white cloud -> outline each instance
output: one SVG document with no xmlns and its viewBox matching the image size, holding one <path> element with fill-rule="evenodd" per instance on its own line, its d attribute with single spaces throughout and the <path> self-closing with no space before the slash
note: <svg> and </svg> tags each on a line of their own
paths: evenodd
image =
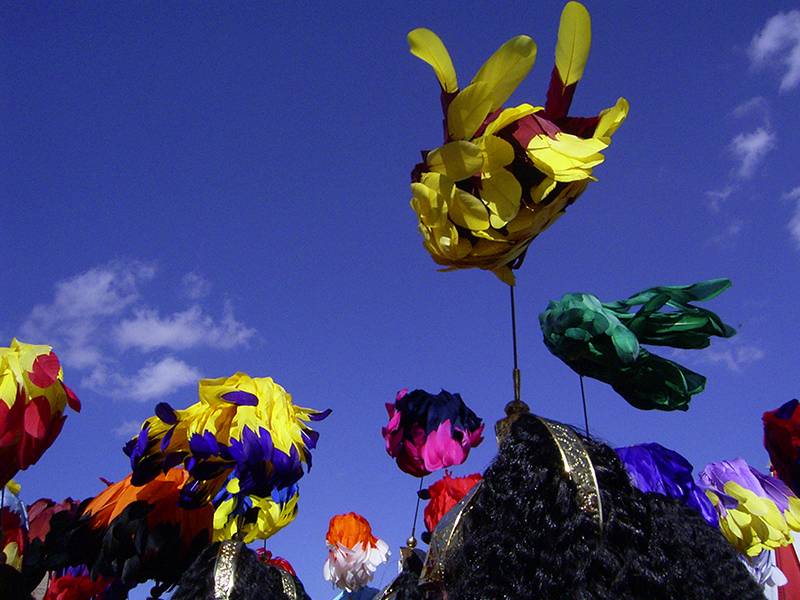
<svg viewBox="0 0 800 600">
<path fill-rule="evenodd" d="M 733 116 L 737 118 L 743 118 L 748 117 L 754 114 L 759 116 L 766 127 L 770 122 L 770 109 L 768 101 L 762 96 L 756 96 L 736 106 L 732 112 Z"/>
<path fill-rule="evenodd" d="M 175 356 L 168 356 L 142 364 L 133 357 L 120 354 L 126 349 L 135 348 L 146 354 L 160 349 L 175 351 L 198 347 L 228 349 L 246 343 L 256 332 L 236 319 L 230 302 L 225 304 L 221 318 L 213 318 L 199 303 L 165 316 L 144 297 L 145 283 L 155 276 L 155 267 L 137 262 L 116 262 L 108 265 L 97 267 L 57 283 L 52 300 L 35 306 L 20 328 L 20 337 L 27 342 L 52 344 L 65 366 L 65 370 L 82 372 L 81 386 L 112 396 L 147 400 L 166 395 L 198 380 L 199 370 Z M 208 282 L 200 278 L 193 281 L 199 285 L 202 281 L 208 289 Z"/>
<path fill-rule="evenodd" d="M 142 401 L 146 401 L 166 396 L 178 389 L 196 383 L 200 376 L 199 370 L 183 361 L 172 356 L 167 356 L 157 361 L 148 362 L 133 375 L 126 375 L 106 365 L 99 365 L 90 372 L 81 382 L 82 386 L 89 388 L 115 398 L 124 398 Z"/>
<path fill-rule="evenodd" d="M 160 348 L 166 348 L 177 350 L 201 346 L 228 349 L 245 343 L 255 334 L 255 330 L 248 328 L 234 317 L 232 307 L 226 304 L 222 320 L 218 322 L 204 313 L 200 306 L 195 305 L 184 311 L 163 317 L 155 309 L 142 309 L 135 311 L 133 318 L 121 321 L 115 328 L 113 334 L 121 348 L 136 348 L 143 351 L 150 351 Z"/>
<path fill-rule="evenodd" d="M 765 351 L 756 345 L 741 344 L 723 349 L 717 349 L 712 347 L 708 348 L 703 351 L 703 357 L 705 361 L 713 363 L 721 363 L 733 372 L 739 372 L 744 367 L 763 359 L 765 355 Z"/>
<path fill-rule="evenodd" d="M 121 313 L 139 298 L 139 284 L 153 277 L 155 270 L 153 266 L 134 262 L 130 263 L 115 263 L 102 267 L 97 267 L 56 284 L 54 297 L 51 303 L 35 305 L 21 328 L 22 336 L 33 342 L 47 341 L 52 345 L 57 345 L 62 358 L 75 367 L 84 368 L 97 363 L 101 358 L 101 352 L 96 334 L 101 323 L 109 318 Z"/>
<path fill-rule="evenodd" d="M 757 67 L 763 67 L 771 61 L 776 62 L 781 58 L 783 65 L 783 74 L 780 86 L 780 91 L 788 91 L 800 84 L 800 10 L 794 10 L 784 13 L 779 13 L 770 18 L 762 29 L 754 37 L 751 42 L 749 53 L 752 64 Z"/>
<path fill-rule="evenodd" d="M 206 296 L 210 293 L 211 284 L 207 279 L 195 272 L 191 272 L 184 275 L 181 281 L 183 292 L 185 296 L 192 300 L 197 300 Z"/>
<path fill-rule="evenodd" d="M 731 195 L 735 189 L 732 185 L 728 185 L 720 190 L 710 190 L 706 192 L 706 197 L 709 199 L 708 204 L 710 210 L 716 213 L 720 211 L 724 203 Z"/>
<path fill-rule="evenodd" d="M 733 220 L 723 231 L 716 235 L 709 238 L 708 243 L 713 245 L 722 246 L 731 246 L 736 238 L 738 238 L 745 226 L 745 222 L 741 220 Z"/>
<path fill-rule="evenodd" d="M 788 224 L 788 228 L 792 237 L 800 249 L 800 203 L 798 203 L 794 210 L 793 214 Z"/>
<path fill-rule="evenodd" d="M 782 198 L 791 201 L 795 201 L 794 211 L 787 225 L 789 232 L 799 248 L 800 248 L 800 186 L 798 186 L 783 195 Z"/>
<path fill-rule="evenodd" d="M 752 177 L 768 152 L 775 148 L 777 138 L 775 133 L 764 127 L 761 127 L 749 133 L 742 133 L 737 135 L 732 141 L 730 145 L 730 149 L 740 163 L 737 172 L 738 176 L 745 179 Z"/>
<path fill-rule="evenodd" d="M 141 422 L 134 420 L 126 420 L 112 430 L 116 437 L 127 439 L 131 438 L 139 432 L 141 427 Z"/>
<path fill-rule="evenodd" d="M 784 193 L 782 196 L 783 199 L 792 200 L 796 200 L 800 201 L 800 186 L 798 186 L 788 192 Z"/>
<path fill-rule="evenodd" d="M 141 401 L 149 400 L 166 395 L 177 389 L 197 382 L 200 376 L 200 372 L 186 363 L 171 356 L 167 356 L 159 361 L 147 364 L 128 380 L 128 385 L 123 392 L 124 396 Z"/>
</svg>

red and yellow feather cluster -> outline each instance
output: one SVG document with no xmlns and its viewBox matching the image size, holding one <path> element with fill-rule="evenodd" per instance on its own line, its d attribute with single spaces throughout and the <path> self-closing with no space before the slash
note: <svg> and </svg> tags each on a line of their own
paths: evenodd
<svg viewBox="0 0 800 600">
<path fill-rule="evenodd" d="M 60 432 L 66 418 L 64 411 L 66 406 L 80 412 L 80 402 L 74 393 L 63 382 L 63 373 L 59 360 L 50 346 L 26 344 L 13 339 L 9 347 L 0 347 L 0 487 L 4 486 L 19 470 L 23 470 L 34 464 L 51 445 Z"/>
</svg>

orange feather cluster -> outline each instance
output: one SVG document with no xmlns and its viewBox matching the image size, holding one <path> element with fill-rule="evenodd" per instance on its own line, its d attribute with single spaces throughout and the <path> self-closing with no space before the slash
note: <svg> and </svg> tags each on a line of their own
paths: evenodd
<svg viewBox="0 0 800 600">
<path fill-rule="evenodd" d="M 84 514 L 90 518 L 90 528 L 97 530 L 105 530 L 129 506 L 135 502 L 144 502 L 153 508 L 147 515 L 148 526 L 152 527 L 158 524 L 166 523 L 175 524 L 179 526 L 182 541 L 188 545 L 195 537 L 205 529 L 211 534 L 211 527 L 213 516 L 213 508 L 210 504 L 194 509 L 185 509 L 180 507 L 179 502 L 180 490 L 190 476 L 183 468 L 174 468 L 164 473 L 160 474 L 147 484 L 138 487 L 131 484 L 131 475 L 120 481 L 110 485 L 85 506 Z"/>
</svg>

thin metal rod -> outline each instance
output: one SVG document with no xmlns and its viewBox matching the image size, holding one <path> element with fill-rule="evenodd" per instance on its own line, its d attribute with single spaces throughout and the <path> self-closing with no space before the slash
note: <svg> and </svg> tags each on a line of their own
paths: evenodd
<svg viewBox="0 0 800 600">
<path fill-rule="evenodd" d="M 512 329 L 513 353 L 513 361 L 514 369 L 518 370 L 518 355 L 517 342 L 516 319 L 515 296 L 515 290 L 514 286 L 510 286 L 511 315 Z"/>
<path fill-rule="evenodd" d="M 515 402 L 521 402 L 521 377 L 518 365 L 517 329 L 516 324 L 515 288 L 512 284 L 510 288 L 511 314 L 512 333 L 513 353 L 513 371 L 514 393 L 514 398 Z"/>
<path fill-rule="evenodd" d="M 414 538 L 416 529 L 417 522 L 420 503 L 420 493 L 422 489 L 423 485 L 424 477 L 420 477 L 420 482 L 418 491 L 413 523 L 412 528 L 411 537 Z"/>
<path fill-rule="evenodd" d="M 583 407 L 585 430 L 587 436 L 590 434 L 589 429 L 588 415 L 587 408 L 587 404 L 584 386 L 584 379 L 582 374 L 579 377 Z"/>
</svg>

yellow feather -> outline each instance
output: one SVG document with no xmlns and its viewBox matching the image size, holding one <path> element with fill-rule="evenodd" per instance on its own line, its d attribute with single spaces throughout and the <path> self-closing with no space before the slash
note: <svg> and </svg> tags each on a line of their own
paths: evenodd
<svg viewBox="0 0 800 600">
<path fill-rule="evenodd" d="M 484 64 L 473 79 L 472 84 L 486 84 L 487 97 L 491 103 L 490 112 L 499 109 L 506 101 L 529 73 L 536 59 L 537 49 L 536 43 L 528 36 L 521 35 L 511 39 L 501 46 Z"/>
<path fill-rule="evenodd" d="M 559 27 L 556 51 L 556 65 L 561 79 L 565 87 L 577 82 L 583 75 L 591 44 L 591 20 L 587 9 L 578 2 L 572 1 L 567 3 L 562 13 Z"/>
<path fill-rule="evenodd" d="M 433 32 L 425 28 L 418 28 L 410 32 L 407 36 L 411 54 L 419 58 L 430 65 L 433 69 L 443 90 L 450 93 L 458 91 L 457 76 L 450 56 L 440 38 Z"/>
<path fill-rule="evenodd" d="M 449 106 L 447 112 L 447 120 L 449 135 L 456 140 L 467 140 L 471 138 L 490 112 L 492 104 L 491 97 L 491 89 L 484 83 L 472 83 L 458 93 Z"/>
</svg>

